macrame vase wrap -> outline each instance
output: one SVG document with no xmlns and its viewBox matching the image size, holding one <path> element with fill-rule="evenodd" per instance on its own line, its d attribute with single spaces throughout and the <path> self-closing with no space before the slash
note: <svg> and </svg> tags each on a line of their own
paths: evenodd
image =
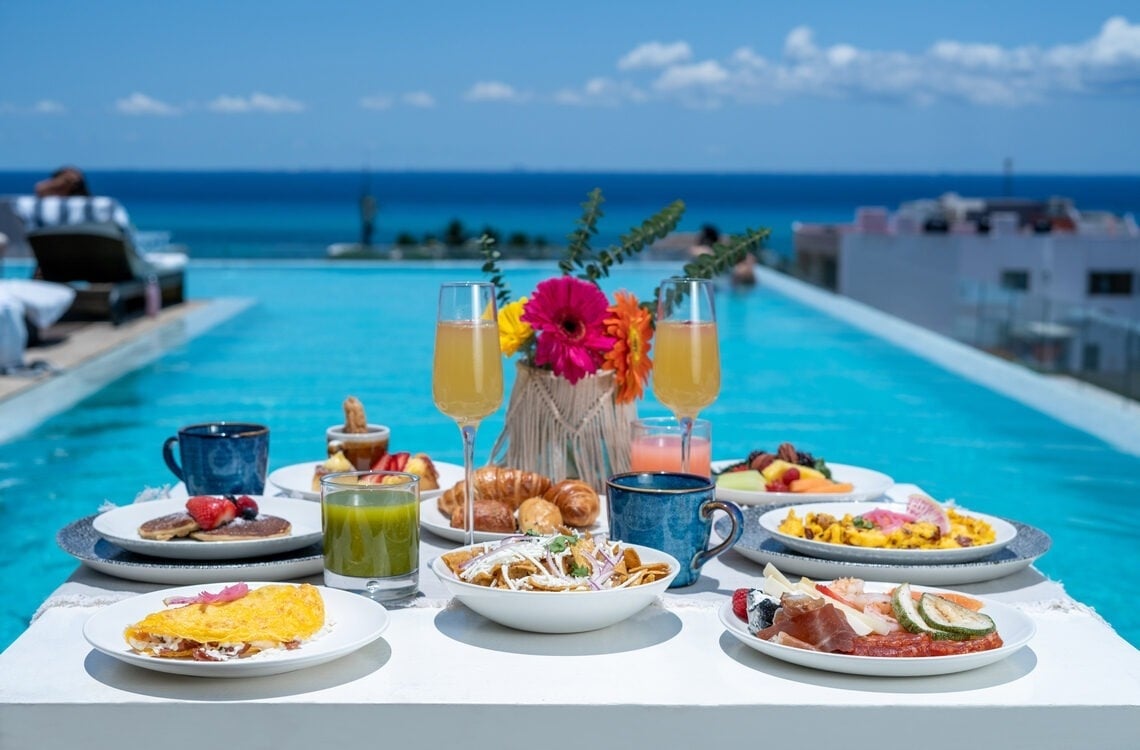
<svg viewBox="0 0 1140 750">
<path fill-rule="evenodd" d="M 606 479 L 613 474 L 628 471 L 630 464 L 631 423 L 637 418 L 636 402 L 616 404 L 614 400 L 615 388 L 613 372 L 604 371 L 585 377 L 573 384 L 549 371 L 535 368 L 520 362 L 508 405 L 503 429 L 491 450 L 492 463 L 540 473 L 556 481 L 566 478 L 578 478 L 588 483 L 600 493 L 604 493 Z"/>
</svg>

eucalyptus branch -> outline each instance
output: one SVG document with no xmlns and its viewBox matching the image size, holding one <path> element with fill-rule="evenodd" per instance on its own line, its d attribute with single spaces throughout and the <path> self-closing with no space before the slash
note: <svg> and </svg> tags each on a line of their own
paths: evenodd
<svg viewBox="0 0 1140 750">
<path fill-rule="evenodd" d="M 661 209 L 658 213 L 644 221 L 640 226 L 632 228 L 629 233 L 620 237 L 620 244 L 600 251 L 595 260 L 580 264 L 582 268 L 579 278 L 596 283 L 600 278 L 608 276 L 612 266 L 621 264 L 628 258 L 632 258 L 656 241 L 665 237 L 675 229 L 686 209 L 683 201 L 678 200 Z"/>
<path fill-rule="evenodd" d="M 683 277 L 709 280 L 729 271 L 749 254 L 756 254 L 770 234 L 768 227 L 758 230 L 748 229 L 742 234 L 734 237 L 728 241 L 714 243 L 710 252 L 698 256 L 682 267 Z M 651 311 L 656 311 L 659 302 L 660 287 L 654 293 Z M 680 302 L 681 298 L 668 300 L 670 309 Z"/>
<path fill-rule="evenodd" d="M 569 242 L 564 258 L 558 264 L 563 276 L 569 275 L 576 266 L 580 267 L 584 265 L 592 255 L 590 244 L 591 237 L 597 234 L 597 223 L 604 213 L 601 209 L 601 204 L 605 201 L 600 188 L 595 188 L 588 195 L 587 201 L 581 204 L 583 211 L 582 216 L 577 220 L 578 228 L 568 236 Z"/>
<path fill-rule="evenodd" d="M 494 248 L 495 241 L 493 237 L 485 233 L 478 239 L 479 249 L 484 261 L 481 271 L 492 274 L 490 281 L 496 288 L 496 297 L 497 305 L 500 309 L 511 301 L 511 297 L 509 287 L 498 264 L 502 256 L 501 252 Z"/>
</svg>

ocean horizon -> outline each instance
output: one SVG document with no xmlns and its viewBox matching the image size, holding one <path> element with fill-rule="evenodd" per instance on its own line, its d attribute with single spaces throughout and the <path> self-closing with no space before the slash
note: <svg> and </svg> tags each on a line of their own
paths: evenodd
<svg viewBox="0 0 1140 750">
<path fill-rule="evenodd" d="M 792 255 L 792 227 L 795 222 L 849 222 L 859 206 L 884 206 L 892 210 L 905 201 L 937 197 L 947 192 L 976 197 L 1071 198 L 1080 209 L 1140 213 L 1140 176 L 1111 174 L 855 173 L 650 172 L 359 170 L 233 170 L 87 169 L 91 192 L 114 196 L 126 207 L 135 226 L 142 231 L 168 233 L 171 241 L 187 247 L 191 258 L 298 259 L 327 257 L 327 246 L 360 240 L 359 198 L 368 192 L 378 203 L 373 242 L 390 246 L 402 235 L 419 241 L 443 235 L 456 220 L 469 237 L 491 228 L 504 240 L 517 233 L 529 241 L 558 246 L 576 227 L 581 204 L 593 188 L 601 188 L 605 199 L 595 246 L 615 245 L 624 233 L 676 199 L 687 206 L 678 231 L 696 232 L 709 223 L 726 235 L 763 227 L 772 230 L 768 248 L 785 257 Z M 0 170 L 0 195 L 28 193 L 51 170 Z"/>
</svg>

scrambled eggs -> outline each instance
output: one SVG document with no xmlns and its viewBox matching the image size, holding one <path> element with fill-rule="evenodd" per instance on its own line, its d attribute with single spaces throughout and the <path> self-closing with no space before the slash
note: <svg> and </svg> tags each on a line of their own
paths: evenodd
<svg viewBox="0 0 1140 750">
<path fill-rule="evenodd" d="M 907 522 L 887 533 L 862 517 L 848 514 L 841 519 L 826 513 L 809 513 L 801 520 L 793 509 L 778 528 L 781 533 L 820 542 L 874 548 L 903 549 L 945 549 L 977 546 L 992 543 L 997 539 L 993 528 L 983 520 L 960 514 L 953 509 L 947 509 L 951 527 L 950 532 L 943 535 L 935 523 L 924 521 Z"/>
</svg>

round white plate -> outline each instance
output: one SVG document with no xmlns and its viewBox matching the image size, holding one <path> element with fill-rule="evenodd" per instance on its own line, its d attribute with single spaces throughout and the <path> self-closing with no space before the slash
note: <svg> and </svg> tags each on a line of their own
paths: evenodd
<svg viewBox="0 0 1140 750">
<path fill-rule="evenodd" d="M 104 539 L 94 531 L 92 523 L 97 516 L 89 516 L 67 525 L 57 533 L 57 543 L 62 550 L 84 565 L 104 574 L 128 580 L 170 585 L 213 583 L 244 578 L 248 580 L 279 581 L 296 579 L 320 574 L 323 569 L 323 554 L 320 542 L 298 550 L 261 557 L 216 561 L 198 561 L 162 560 L 127 551 Z"/>
<path fill-rule="evenodd" d="M 920 657 L 871 657 L 813 651 L 779 644 L 762 640 L 748 631 L 747 623 L 739 619 L 733 611 L 731 601 L 726 601 L 718 611 L 720 620 L 730 634 L 749 647 L 774 658 L 809 668 L 855 675 L 898 677 L 941 675 L 966 671 L 991 664 L 1006 658 L 1025 646 L 1035 633 L 1035 624 L 1029 616 L 1010 606 L 984 599 L 984 605 L 981 611 L 993 618 L 1003 642 L 1002 647 L 985 651 L 955 655 Z M 889 591 L 893 584 L 866 583 L 866 591 Z M 939 589 L 922 589 L 936 593 Z"/>
<path fill-rule="evenodd" d="M 788 548 L 807 555 L 826 559 L 858 562 L 914 565 L 968 562 L 988 557 L 1003 548 L 1017 536 L 1017 529 L 1011 524 L 996 517 L 959 508 L 960 513 L 981 519 L 994 527 L 996 539 L 993 543 L 970 547 L 932 550 L 922 549 L 897 549 L 862 547 L 809 540 L 780 532 L 778 528 L 789 512 L 794 511 L 802 518 L 811 513 L 827 513 L 837 517 L 849 514 L 855 516 L 879 508 L 905 510 L 905 505 L 898 503 L 812 503 L 798 504 L 771 510 L 760 516 L 759 525 Z"/>
<path fill-rule="evenodd" d="M 310 461 L 279 468 L 269 474 L 266 481 L 292 497 L 315 501 L 320 501 L 320 492 L 312 490 L 312 481 L 316 467 L 324 461 Z M 421 497 L 447 489 L 463 479 L 463 466 L 449 463 L 434 461 L 439 477 L 440 490 L 430 491 L 421 491 Z"/>
<path fill-rule="evenodd" d="M 716 494 L 718 499 L 731 501 L 741 505 L 761 505 L 787 502 L 792 499 L 801 502 L 831 502 L 867 500 L 880 497 L 894 484 L 894 480 L 889 476 L 880 472 L 860 467 L 828 462 L 827 465 L 831 472 L 833 481 L 853 484 L 853 490 L 848 493 L 795 493 L 757 492 L 717 487 Z M 740 463 L 743 459 L 714 461 L 711 466 L 714 473 L 722 471 L 729 466 Z"/>
<path fill-rule="evenodd" d="M 542 633 L 576 633 L 600 629 L 621 622 L 649 605 L 663 593 L 679 571 L 679 561 L 664 552 L 637 545 L 623 545 L 635 549 L 644 563 L 665 562 L 670 566 L 670 575 L 648 584 L 626 588 L 591 591 L 558 592 L 496 589 L 460 581 L 439 556 L 433 560 L 430 567 L 451 595 L 473 611 L 499 624 L 519 630 Z"/>
<path fill-rule="evenodd" d="M 465 529 L 451 527 L 449 518 L 438 510 L 437 492 L 421 499 L 420 518 L 421 527 L 442 538 L 461 544 L 465 542 Z M 595 524 L 580 530 L 586 531 L 595 536 L 605 534 L 608 530 L 605 502 L 605 496 L 599 496 L 599 515 Z M 480 531 L 476 530 L 473 537 L 476 543 L 495 541 L 514 535 L 505 533 Z"/>
<path fill-rule="evenodd" d="M 84 637 L 96 650 L 125 663 L 160 672 L 201 677 L 255 677 L 285 673 L 329 662 L 359 649 L 380 637 L 389 624 L 389 614 L 383 606 L 368 598 L 341 590 L 318 587 L 325 604 L 327 629 L 297 649 L 263 652 L 248 658 L 222 662 L 210 662 L 152 657 L 131 651 L 123 636 L 125 628 L 153 612 L 164 609 L 163 599 L 172 596 L 193 596 L 205 589 L 198 585 L 150 592 L 111 604 L 89 618 L 83 629 Z M 218 590 L 228 583 L 210 585 L 210 590 Z M 249 583 L 250 588 L 257 588 L 267 583 Z"/>
<path fill-rule="evenodd" d="M 126 550 L 155 557 L 190 560 L 234 559 L 269 555 L 303 548 L 320 541 L 322 532 L 319 506 L 294 499 L 263 496 L 251 496 L 258 504 L 260 513 L 285 518 L 292 526 L 292 534 L 282 537 L 233 541 L 200 541 L 192 539 L 174 539 L 166 541 L 147 540 L 138 535 L 138 528 L 146 521 L 166 515 L 185 511 L 186 500 L 172 499 L 148 501 L 118 507 L 95 516 L 93 527 L 103 538 Z"/>
<path fill-rule="evenodd" d="M 922 565 L 881 564 L 828 560 L 800 554 L 786 547 L 759 524 L 759 517 L 770 510 L 762 506 L 742 508 L 746 525 L 742 537 L 732 550 L 761 565 L 771 563 L 783 572 L 823 580 L 845 577 L 854 577 L 870 580 L 937 586 L 953 586 L 988 581 L 1010 575 L 1026 568 L 1050 549 L 1052 539 L 1042 530 L 1014 521 L 1008 521 L 1018 530 L 1014 541 L 985 558 L 966 563 Z M 730 526 L 729 519 L 722 517 L 714 521 L 714 530 L 723 538 L 727 536 Z"/>
</svg>

